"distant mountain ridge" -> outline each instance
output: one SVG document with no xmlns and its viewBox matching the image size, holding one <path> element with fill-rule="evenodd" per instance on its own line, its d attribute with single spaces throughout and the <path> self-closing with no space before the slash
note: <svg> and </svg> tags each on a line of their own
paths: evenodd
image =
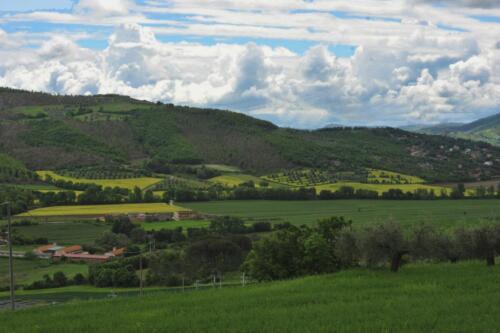
<svg viewBox="0 0 500 333">
<path fill-rule="evenodd" d="M 159 170 L 168 165 L 219 164 L 235 166 L 249 173 L 260 175 L 292 168 L 313 168 L 352 172 L 364 168 L 382 169 L 420 177 L 430 182 L 461 181 L 487 179 L 500 174 L 500 148 L 485 143 L 426 134 L 415 133 L 393 128 L 379 128 L 347 127 L 304 130 L 281 128 L 271 123 L 234 112 L 210 109 L 194 108 L 134 100 L 126 96 L 110 95 L 86 96 L 61 96 L 5 88 L 0 90 L 0 152 L 20 162 L 30 170 L 43 169 L 53 170 L 82 168 L 90 166 L 144 168 L 154 167 Z"/>
<path fill-rule="evenodd" d="M 410 126 L 402 127 L 402 129 L 427 134 L 435 134 L 444 135 L 452 137 L 486 142 L 496 146 L 500 146 L 500 113 L 480 119 L 470 123 L 447 123 L 429 126 Z"/>
</svg>

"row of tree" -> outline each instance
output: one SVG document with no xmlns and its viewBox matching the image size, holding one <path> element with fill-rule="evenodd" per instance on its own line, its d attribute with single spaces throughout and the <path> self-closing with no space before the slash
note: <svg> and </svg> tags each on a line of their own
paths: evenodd
<svg viewBox="0 0 500 333">
<path fill-rule="evenodd" d="M 500 255 L 500 225 L 496 224 L 484 225 L 469 229 L 461 228 L 451 232 L 443 232 L 429 225 L 421 225 L 408 232 L 403 231 L 399 224 L 392 223 L 370 226 L 360 230 L 352 228 L 351 223 L 341 218 L 334 218 L 319 221 L 315 228 L 289 226 L 289 228 L 281 230 L 255 243 L 242 268 L 254 278 L 258 280 L 266 280 L 285 279 L 305 275 L 335 272 L 346 268 L 362 266 L 373 268 L 389 264 L 392 271 L 396 273 L 405 262 L 427 260 L 456 262 L 460 260 L 482 259 L 489 265 L 494 265 L 496 256 Z"/>
</svg>

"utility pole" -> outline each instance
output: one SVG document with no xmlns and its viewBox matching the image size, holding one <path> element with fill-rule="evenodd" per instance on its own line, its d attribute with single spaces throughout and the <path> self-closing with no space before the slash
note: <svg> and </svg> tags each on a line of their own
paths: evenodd
<svg viewBox="0 0 500 333">
<path fill-rule="evenodd" d="M 140 286 L 140 296 L 143 296 L 143 267 L 142 256 L 142 252 L 140 255 Z"/>
<path fill-rule="evenodd" d="M 11 206 L 10 202 L 6 202 L 1 205 L 3 205 L 7 207 L 8 226 L 8 236 L 9 258 L 9 264 L 10 286 L 10 290 L 11 310 L 14 311 L 15 309 L 15 292 L 14 287 L 15 289 L 14 276 L 13 259 L 12 238 L 11 215 Z"/>
</svg>

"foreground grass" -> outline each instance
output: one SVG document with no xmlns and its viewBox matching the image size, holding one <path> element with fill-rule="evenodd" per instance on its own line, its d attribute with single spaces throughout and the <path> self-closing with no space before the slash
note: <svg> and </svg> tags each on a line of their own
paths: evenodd
<svg viewBox="0 0 500 333">
<path fill-rule="evenodd" d="M 500 310 L 499 286 L 500 268 L 489 269 L 481 263 L 459 263 L 461 264 L 417 265 L 406 266 L 398 275 L 385 271 L 353 270 L 335 274 L 252 286 L 171 294 L 150 295 L 143 298 L 127 298 L 103 301 L 75 302 L 61 306 L 33 308 L 12 313 L 0 313 L 1 330 L 14 333 L 19 332 L 441 332 L 495 332 L 500 330 L 500 323 L 497 316 Z"/>
<path fill-rule="evenodd" d="M 92 205 L 70 206 L 60 206 L 48 207 L 37 209 L 21 214 L 17 215 L 19 217 L 34 217 L 57 216 L 85 216 L 104 215 L 109 214 L 111 215 L 133 213 L 168 213 L 188 210 L 181 207 L 173 205 L 172 206 L 165 203 L 145 203 L 141 204 L 125 204 L 103 205 Z"/>
<path fill-rule="evenodd" d="M 163 180 L 161 178 L 145 177 L 136 178 L 118 179 L 94 179 L 76 178 L 67 176 L 63 176 L 56 173 L 52 171 L 36 171 L 42 180 L 49 176 L 53 178 L 51 179 L 58 180 L 70 181 L 76 183 L 95 184 L 104 187 L 118 187 L 133 190 L 136 186 L 142 189 L 145 189 Z"/>
<path fill-rule="evenodd" d="M 277 222 L 288 221 L 297 225 L 315 223 L 318 219 L 333 216 L 343 216 L 354 221 L 354 225 L 362 225 L 392 221 L 399 223 L 405 226 L 410 226 L 425 222 L 445 227 L 454 227 L 464 225 L 473 225 L 485 220 L 498 220 L 500 216 L 500 200 L 462 200 L 408 201 L 368 200 L 295 201 L 263 201 L 219 201 L 200 203 L 187 203 L 182 205 L 203 213 L 238 216 L 249 219 Z"/>
</svg>

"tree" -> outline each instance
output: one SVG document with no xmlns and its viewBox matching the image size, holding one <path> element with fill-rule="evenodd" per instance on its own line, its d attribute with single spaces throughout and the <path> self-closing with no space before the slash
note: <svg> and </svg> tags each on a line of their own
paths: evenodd
<svg viewBox="0 0 500 333">
<path fill-rule="evenodd" d="M 54 273 L 53 277 L 53 281 L 56 286 L 62 287 L 66 286 L 68 282 L 68 278 L 66 276 L 63 272 L 59 271 L 59 272 Z"/>
<path fill-rule="evenodd" d="M 129 217 L 125 215 L 115 218 L 114 220 L 112 228 L 112 232 L 116 234 L 124 234 L 128 236 L 130 236 L 132 230 L 138 228 L 138 225 L 132 223 Z"/>
<path fill-rule="evenodd" d="M 459 199 L 464 197 L 465 191 L 465 186 L 463 183 L 459 183 L 452 191 L 450 195 L 451 198 L 455 199 Z"/>
<path fill-rule="evenodd" d="M 485 259 L 488 266 L 495 266 L 495 257 L 500 254 L 500 226 L 486 225 L 472 230 L 472 236 L 474 256 L 480 259 Z"/>
<path fill-rule="evenodd" d="M 137 227 L 136 226 L 130 233 L 130 239 L 135 243 L 143 243 L 146 241 L 147 237 L 147 233 L 143 228 Z"/>
<path fill-rule="evenodd" d="M 221 217 L 215 217 L 211 222 L 209 228 L 212 232 L 224 234 L 229 233 L 244 233 L 248 231 L 243 220 L 237 217 L 225 216 Z"/>
<path fill-rule="evenodd" d="M 95 278 L 95 279 L 94 283 L 96 287 L 112 287 L 113 285 L 113 279 L 114 271 L 110 269 L 102 269 L 100 270 L 99 270 Z"/>
<path fill-rule="evenodd" d="M 312 233 L 304 240 L 304 255 L 303 262 L 304 268 L 308 273 L 317 274 L 327 272 L 333 272 L 337 268 L 335 254 L 331 250 L 328 242 L 321 234 L 317 233 Z"/>
<path fill-rule="evenodd" d="M 345 268 L 349 268 L 358 265 L 359 261 L 361 255 L 359 247 L 359 242 L 357 234 L 350 228 L 346 228 L 341 230 L 336 241 L 335 246 L 335 256 L 338 260 L 338 264 L 341 269 Z"/>
<path fill-rule="evenodd" d="M 77 273 L 73 278 L 73 283 L 76 285 L 82 285 L 86 283 L 87 281 L 85 277 L 82 273 Z"/>
<path fill-rule="evenodd" d="M 96 240 L 97 245 L 102 247 L 107 250 L 110 250 L 115 247 L 126 247 L 130 242 L 128 238 L 125 234 L 117 234 L 110 232 L 105 232 L 100 239 Z"/>
<path fill-rule="evenodd" d="M 254 278 L 260 281 L 284 279 L 300 276 L 304 273 L 304 244 L 303 235 L 299 228 L 293 228 L 280 230 L 263 239 L 256 243 L 243 264 L 242 269 Z"/>
<path fill-rule="evenodd" d="M 409 250 L 413 258 L 421 260 L 440 256 L 440 252 L 438 248 L 439 244 L 439 234 L 433 226 L 426 224 L 422 224 L 413 229 L 410 237 L 409 244 Z M 449 246 L 452 244 L 446 244 Z"/>
<path fill-rule="evenodd" d="M 367 228 L 364 233 L 362 244 L 362 250 L 364 258 L 369 266 L 375 266 L 390 261 L 391 271 L 398 272 L 402 264 L 403 255 L 409 253 L 409 246 L 399 225 L 392 223 L 388 223 L 373 227 Z"/>
<path fill-rule="evenodd" d="M 137 287 L 139 284 L 139 279 L 136 274 L 132 267 L 124 267 L 113 270 L 112 276 L 113 286 L 116 287 L 124 287 L 122 288 L 131 287 Z"/>
<path fill-rule="evenodd" d="M 149 203 L 157 201 L 152 190 L 147 190 L 144 195 L 144 197 L 143 201 Z"/>
</svg>

